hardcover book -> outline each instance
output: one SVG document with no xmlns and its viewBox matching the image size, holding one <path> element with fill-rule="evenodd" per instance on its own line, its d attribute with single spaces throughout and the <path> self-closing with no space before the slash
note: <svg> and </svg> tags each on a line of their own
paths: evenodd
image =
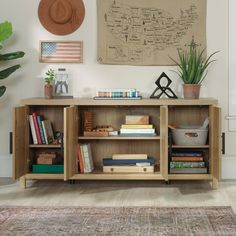
<svg viewBox="0 0 236 236">
<path fill-rule="evenodd" d="M 54 141 L 54 135 L 52 127 L 51 122 L 50 120 L 43 120 L 42 123 L 42 125 L 44 133 L 46 144 L 52 144 Z"/>
<path fill-rule="evenodd" d="M 147 161 L 148 155 L 146 154 L 113 154 L 112 157 L 113 160 L 120 160 L 135 159 L 146 159 Z"/>
<path fill-rule="evenodd" d="M 136 165 L 138 163 L 149 163 L 150 165 L 154 165 L 155 163 L 155 159 L 150 158 L 146 159 L 117 159 L 115 160 L 111 158 L 104 158 L 103 161 L 103 165 L 105 166 L 120 165 L 118 166 L 123 165 Z"/>
</svg>

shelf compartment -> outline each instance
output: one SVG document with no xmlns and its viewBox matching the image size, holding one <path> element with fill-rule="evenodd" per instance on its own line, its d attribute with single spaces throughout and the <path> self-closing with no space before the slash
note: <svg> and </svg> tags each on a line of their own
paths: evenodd
<svg viewBox="0 0 236 236">
<path fill-rule="evenodd" d="M 78 140 L 160 140 L 160 136 L 128 136 L 124 137 L 123 135 L 123 137 L 117 136 L 113 137 L 115 136 L 101 137 L 90 137 L 80 136 L 79 135 Z"/>
</svg>

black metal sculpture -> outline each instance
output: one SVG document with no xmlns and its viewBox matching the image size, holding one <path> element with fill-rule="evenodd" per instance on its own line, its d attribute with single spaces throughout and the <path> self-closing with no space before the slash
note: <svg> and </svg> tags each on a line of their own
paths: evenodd
<svg viewBox="0 0 236 236">
<path fill-rule="evenodd" d="M 156 81 L 155 83 L 157 86 L 157 87 L 151 95 L 150 98 L 154 98 L 159 99 L 162 95 L 166 95 L 169 98 L 177 99 L 178 98 L 175 93 L 174 93 L 170 87 L 169 87 L 172 82 L 172 80 L 163 72 Z M 164 86 L 163 84 L 165 80 L 167 82 Z"/>
</svg>

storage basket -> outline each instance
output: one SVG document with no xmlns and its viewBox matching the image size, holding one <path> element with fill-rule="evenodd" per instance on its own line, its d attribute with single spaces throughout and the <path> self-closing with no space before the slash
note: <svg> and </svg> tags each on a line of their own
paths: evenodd
<svg viewBox="0 0 236 236">
<path fill-rule="evenodd" d="M 207 141 L 208 129 L 209 128 L 203 128 L 197 127 L 199 128 L 193 127 L 179 127 L 181 128 L 172 129 L 173 139 L 174 144 L 177 145 L 190 146 L 205 145 Z"/>
</svg>

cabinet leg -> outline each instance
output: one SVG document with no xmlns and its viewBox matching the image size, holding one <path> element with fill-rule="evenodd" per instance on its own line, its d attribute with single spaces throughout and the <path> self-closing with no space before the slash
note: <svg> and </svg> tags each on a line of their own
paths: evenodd
<svg viewBox="0 0 236 236">
<path fill-rule="evenodd" d="M 168 185 L 172 184 L 171 183 L 171 180 L 165 180 L 165 184 Z"/>
<path fill-rule="evenodd" d="M 75 180 L 73 179 L 74 180 L 69 180 L 70 185 L 71 184 L 75 184 Z"/>
<path fill-rule="evenodd" d="M 213 177 L 212 184 L 212 189 L 218 189 L 219 182 L 218 179 L 214 178 Z"/>
<path fill-rule="evenodd" d="M 24 176 L 20 177 L 19 184 L 20 182 L 20 187 L 21 189 L 25 189 L 26 187 L 26 178 L 27 177 Z"/>
</svg>

